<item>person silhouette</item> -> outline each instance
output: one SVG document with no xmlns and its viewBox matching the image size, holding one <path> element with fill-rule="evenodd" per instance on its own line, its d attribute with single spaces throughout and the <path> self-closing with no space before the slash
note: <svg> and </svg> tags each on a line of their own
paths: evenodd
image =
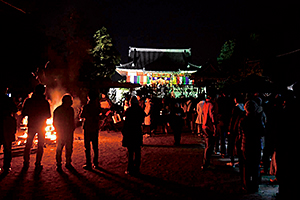
<svg viewBox="0 0 300 200">
<path fill-rule="evenodd" d="M 240 160 L 241 169 L 242 171 L 241 176 L 243 183 L 243 188 L 245 191 L 250 193 L 257 192 L 259 187 L 259 179 L 260 173 L 259 168 L 261 156 L 261 138 L 264 134 L 265 127 L 260 115 L 257 111 L 259 107 L 255 101 L 251 100 L 246 102 L 244 107 L 246 112 L 246 116 L 241 119 L 238 126 L 239 132 L 239 139 L 241 142 L 241 146 L 242 156 Z"/>
<path fill-rule="evenodd" d="M 139 102 L 137 98 L 133 96 L 130 101 L 130 107 L 126 110 L 125 115 L 125 119 L 124 126 L 122 132 L 123 137 L 122 144 L 123 147 L 127 147 L 128 151 L 128 164 L 127 171 L 125 171 L 125 175 L 126 174 L 136 175 L 139 174 L 141 161 L 141 147 L 143 143 L 143 139 L 142 130 L 141 126 L 144 121 L 145 115 L 146 115 L 142 108 L 139 106 Z"/>
<path fill-rule="evenodd" d="M 73 148 L 73 140 L 75 127 L 74 116 L 74 109 L 71 107 L 73 103 L 73 99 L 71 95 L 67 94 L 63 96 L 62 100 L 62 104 L 55 109 L 53 115 L 53 124 L 56 130 L 57 136 L 57 143 L 56 156 L 57 170 L 60 171 L 62 170 L 61 166 L 62 158 L 62 150 L 65 145 L 66 154 L 65 152 L 66 160 L 66 165 L 65 165 L 67 169 L 72 169 L 73 167 L 71 163 L 71 159 Z"/>
<path fill-rule="evenodd" d="M 99 124 L 100 119 L 99 114 L 100 116 L 101 110 L 99 100 L 99 95 L 97 91 L 91 90 L 88 95 L 89 100 L 88 104 L 84 106 L 81 114 L 80 117 L 85 119 L 83 128 L 84 130 L 84 144 L 85 146 L 86 164 L 82 167 L 87 170 L 91 170 L 93 167 L 91 163 L 91 147 L 90 142 L 92 142 L 92 145 L 94 153 L 93 163 L 95 168 L 99 168 L 98 163 L 98 159 L 99 153 L 98 146 Z"/>
<path fill-rule="evenodd" d="M 4 151 L 3 149 L 4 157 L 3 162 L 3 166 L 2 170 L 0 167 L 0 173 L 1 171 L 4 175 L 8 174 L 11 169 L 11 163 L 12 157 L 11 153 L 12 143 L 15 139 L 16 127 L 16 121 L 14 117 L 12 115 L 17 112 L 17 108 L 12 99 L 6 95 L 7 90 L 6 86 L 2 88 L 1 100 L 2 106 L 3 104 L 1 111 L 1 119 L 0 140 L 0 149 L 3 144 Z"/>
<path fill-rule="evenodd" d="M 38 146 L 36 158 L 35 167 L 42 170 L 41 159 L 42 161 L 43 152 L 45 137 L 45 133 L 46 119 L 51 117 L 50 105 L 46 98 L 44 94 L 46 89 L 44 85 L 40 84 L 36 86 L 35 91 L 32 96 L 25 101 L 22 113 L 23 117 L 28 115 L 28 135 L 24 152 L 24 162 L 23 166 L 26 170 L 29 167 L 30 153 L 34 137 L 37 132 L 38 138 Z"/>
<path fill-rule="evenodd" d="M 208 94 L 205 102 L 203 106 L 203 122 L 202 127 L 204 134 L 205 143 L 204 158 L 204 164 L 201 168 L 204 170 L 208 168 L 210 164 L 211 155 L 212 155 L 214 148 L 215 141 L 217 133 L 217 123 L 218 125 L 217 116 L 217 105 L 213 100 L 215 96 L 213 95 L 215 94 Z"/>
<path fill-rule="evenodd" d="M 172 109 L 171 108 L 170 117 L 170 124 L 173 131 L 174 137 L 174 144 L 175 146 L 179 146 L 181 141 L 181 137 L 182 131 L 184 125 L 184 121 L 186 117 L 186 116 L 183 109 L 180 106 L 179 102 L 175 102 L 175 103 Z"/>
</svg>

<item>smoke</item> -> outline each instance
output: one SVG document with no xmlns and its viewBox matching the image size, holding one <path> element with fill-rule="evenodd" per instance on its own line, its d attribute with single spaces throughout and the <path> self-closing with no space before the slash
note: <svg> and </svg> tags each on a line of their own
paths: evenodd
<svg viewBox="0 0 300 200">
<path fill-rule="evenodd" d="M 72 107 L 74 108 L 75 116 L 76 119 L 79 118 L 79 113 L 80 115 L 82 104 L 81 106 L 81 101 L 79 97 L 73 97 L 73 105 Z"/>
<path fill-rule="evenodd" d="M 80 98 L 69 93 L 63 88 L 61 87 L 56 87 L 54 88 L 48 88 L 47 91 L 48 94 L 50 99 L 49 101 L 50 105 L 50 109 L 53 116 L 53 114 L 54 110 L 59 106 L 62 104 L 62 97 L 67 94 L 69 94 L 72 96 L 73 96 L 73 103 L 72 107 L 74 108 L 75 116 L 75 118 L 78 118 L 78 116 L 81 110 L 81 102 Z"/>
<path fill-rule="evenodd" d="M 53 112 L 58 106 L 62 104 L 62 98 L 66 92 L 63 88 L 59 87 L 54 87 L 56 88 L 49 88 L 47 92 L 48 92 L 50 99 L 50 108 L 52 115 L 53 113 Z"/>
</svg>

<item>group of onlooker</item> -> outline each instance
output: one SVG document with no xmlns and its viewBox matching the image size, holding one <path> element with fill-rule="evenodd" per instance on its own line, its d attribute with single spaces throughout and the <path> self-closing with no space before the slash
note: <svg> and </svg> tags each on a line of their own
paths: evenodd
<svg viewBox="0 0 300 200">
<path fill-rule="evenodd" d="M 297 114 L 299 111 L 299 87 L 297 82 L 294 86 L 294 91 L 283 91 L 279 94 L 272 95 L 267 97 L 256 94 L 245 96 L 241 94 L 233 95 L 233 98 L 222 94 L 217 97 L 214 93 L 208 93 L 205 102 L 202 98 L 197 105 L 197 115 L 196 122 L 198 125 L 198 133 L 204 137 L 206 143 L 203 169 L 208 168 L 211 154 L 220 151 L 222 157 L 229 157 L 231 161 L 228 165 L 233 166 L 237 166 L 234 158 L 238 158 L 238 164 L 244 190 L 248 192 L 257 192 L 261 179 L 261 173 L 275 175 L 277 179 L 269 181 L 279 183 L 279 195 L 285 197 L 295 194 L 296 189 L 292 182 L 292 173 L 296 171 L 294 166 L 289 165 L 288 162 L 293 162 L 293 154 L 296 150 L 297 124 L 299 118 Z"/>
<path fill-rule="evenodd" d="M 170 98 L 163 99 L 149 98 L 142 98 L 136 95 L 125 101 L 124 108 L 124 125 L 122 130 L 123 138 L 122 145 L 128 149 L 128 167 L 126 173 L 133 174 L 138 174 L 140 165 L 143 134 L 155 135 L 160 125 L 164 134 L 170 131 L 174 134 L 174 145 L 180 145 L 182 129 L 185 127 L 193 133 L 204 138 L 205 143 L 204 158 L 202 169 L 205 170 L 210 168 L 212 154 L 220 152 L 221 156 L 230 158 L 228 165 L 235 166 L 237 157 L 244 190 L 248 192 L 254 192 L 258 191 L 260 179 L 260 165 L 263 165 L 263 173 L 268 173 L 269 169 L 271 174 L 276 175 L 276 180 L 280 186 L 279 194 L 284 197 L 294 194 L 296 190 L 292 175 L 296 170 L 295 165 L 289 165 L 288 162 L 293 162 L 294 154 L 297 150 L 297 125 L 299 121 L 300 103 L 299 86 L 298 82 L 294 87 L 294 91 L 285 91 L 280 94 L 266 98 L 257 94 L 245 96 L 241 94 L 233 95 L 233 98 L 222 93 L 218 94 L 209 91 L 206 96 L 200 95 L 198 99 Z M 28 116 L 28 136 L 24 152 L 24 170 L 29 168 L 30 152 L 34 136 L 38 133 L 38 145 L 35 165 L 38 170 L 42 168 L 41 162 L 43 153 L 45 134 L 44 130 L 46 119 L 51 117 L 50 105 L 45 96 L 45 85 L 38 85 L 30 98 L 26 99 L 20 109 L 22 116 Z M 89 101 L 83 108 L 80 117 L 84 119 L 84 139 L 86 162 L 84 169 L 98 168 L 98 141 L 99 129 L 105 125 L 100 123 L 103 116 L 106 120 L 111 114 L 111 101 L 104 95 L 99 101 L 99 93 L 92 89 L 88 95 Z M 65 94 L 62 98 L 62 104 L 53 111 L 53 119 L 57 134 L 57 143 L 56 158 L 57 170 L 61 171 L 62 160 L 61 155 L 63 147 L 66 146 L 66 168 L 72 169 L 71 159 L 73 146 L 73 136 L 75 128 L 74 118 L 73 99 L 70 94 Z M 10 170 L 12 143 L 17 126 L 13 114 L 19 112 L 15 103 L 2 90 L 1 101 L 4 105 L 1 110 L 1 125 L 0 144 L 4 146 L 4 161 L 3 170 L 7 174 Z M 91 141 L 94 154 L 93 161 L 91 157 Z"/>
<path fill-rule="evenodd" d="M 291 180 L 290 175 L 292 171 L 286 161 L 293 161 L 291 155 L 296 151 L 295 136 L 298 116 L 296 114 L 299 107 L 299 96 L 296 83 L 293 91 L 282 91 L 281 94 L 268 94 L 269 96 L 262 94 L 239 94 L 227 95 L 223 93 L 217 94 L 213 92 L 209 92 L 205 95 L 200 95 L 198 99 L 187 99 L 183 98 L 177 99 L 168 98 L 164 99 L 153 99 L 147 98 L 144 102 L 141 98 L 138 103 L 145 113 L 144 124 L 144 132 L 150 135 L 154 135 L 159 124 L 162 128 L 162 132 L 167 134 L 170 129 L 174 134 L 175 144 L 180 144 L 180 134 L 176 133 L 183 128 L 204 138 L 205 144 L 204 159 L 202 169 L 209 169 L 211 157 L 213 153 L 220 154 L 220 156 L 230 158 L 230 162 L 226 164 L 234 167 L 238 166 L 242 180 L 243 189 L 248 192 L 254 192 L 258 191 L 261 178 L 261 173 L 275 175 L 276 178 L 269 180 L 280 184 L 280 195 L 285 196 L 292 192 Z M 179 120 L 180 115 L 180 122 L 175 120 Z"/>
<path fill-rule="evenodd" d="M 18 107 L 11 98 L 6 95 L 6 88 L 3 88 L 1 96 L 1 102 L 5 105 L 1 111 L 1 124 L 0 143 L 4 148 L 4 165 L 2 170 L 5 174 L 10 171 L 11 163 L 12 142 L 15 140 L 15 134 L 17 130 L 18 121 L 15 119 L 17 114 L 23 117 L 28 116 L 28 130 L 23 159 L 24 159 L 23 168 L 25 170 L 29 169 L 30 161 L 30 154 L 33 142 L 36 135 L 38 140 L 35 166 L 37 170 L 43 168 L 41 162 L 44 149 L 46 120 L 52 116 L 57 138 L 56 160 L 57 170 L 62 171 L 62 150 L 65 145 L 66 151 L 66 168 L 71 169 L 73 168 L 71 159 L 73 148 L 73 142 L 75 126 L 75 118 L 74 109 L 72 108 L 73 98 L 70 94 L 65 94 L 62 98 L 62 104 L 55 109 L 52 115 L 50 108 L 50 104 L 46 98 L 45 93 L 46 89 L 44 85 L 39 84 L 36 87 L 32 95 L 25 100 L 19 108 Z M 91 147 L 90 143 L 91 141 L 94 152 L 93 164 L 95 168 L 98 168 L 98 143 L 99 129 L 104 127 L 107 123 L 106 118 L 110 115 L 110 109 L 111 105 L 109 100 L 104 95 L 99 101 L 99 93 L 93 90 L 91 90 L 88 95 L 89 99 L 87 105 L 84 106 L 80 115 L 80 118 L 84 119 L 84 140 L 86 159 L 85 169 L 92 169 L 91 152 Z M 101 116 L 105 116 L 101 122 Z"/>
</svg>

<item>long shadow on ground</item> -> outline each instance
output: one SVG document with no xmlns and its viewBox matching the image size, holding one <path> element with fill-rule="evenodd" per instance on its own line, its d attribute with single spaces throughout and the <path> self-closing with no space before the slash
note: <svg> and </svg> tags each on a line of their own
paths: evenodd
<svg viewBox="0 0 300 200">
<path fill-rule="evenodd" d="M 143 144 L 143 147 L 154 147 L 169 148 L 178 148 L 193 149 L 193 148 L 202 149 L 205 147 L 203 144 L 181 144 L 177 146 L 173 145 L 161 145 Z"/>
</svg>

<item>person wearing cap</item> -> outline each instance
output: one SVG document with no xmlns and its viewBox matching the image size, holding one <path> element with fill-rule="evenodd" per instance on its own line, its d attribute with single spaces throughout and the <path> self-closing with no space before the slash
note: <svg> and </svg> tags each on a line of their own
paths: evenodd
<svg viewBox="0 0 300 200">
<path fill-rule="evenodd" d="M 28 116 L 28 135 L 24 152 L 24 169 L 28 169 L 29 165 L 30 155 L 30 151 L 32 146 L 33 140 L 37 132 L 38 138 L 38 146 L 35 165 L 36 169 L 42 169 L 41 160 L 42 160 L 45 138 L 45 132 L 46 120 L 51 117 L 50 105 L 46 98 L 44 94 L 46 89 L 44 85 L 40 84 L 36 86 L 35 91 L 32 96 L 25 101 L 22 113 L 23 116 Z"/>
<path fill-rule="evenodd" d="M 239 125 L 239 138 L 241 141 L 242 158 L 239 164 L 243 166 L 239 168 L 242 169 L 242 176 L 243 188 L 246 192 L 253 193 L 258 191 L 259 183 L 259 167 L 261 156 L 261 138 L 264 134 L 264 125 L 261 119 L 261 117 L 257 112 L 259 107 L 255 101 L 250 100 L 246 102 L 244 107 L 246 112 L 246 116 L 241 119 Z"/>
<path fill-rule="evenodd" d="M 63 96 L 62 101 L 62 105 L 58 106 L 54 111 L 53 116 L 53 124 L 56 130 L 57 134 L 57 145 L 56 154 L 57 170 L 60 171 L 63 169 L 61 168 L 62 162 L 62 152 L 64 145 L 65 147 L 66 165 L 65 165 L 67 169 L 73 169 L 73 167 L 71 163 L 71 159 L 73 148 L 73 140 L 75 127 L 74 116 L 74 109 L 71 107 L 73 103 L 73 99 L 71 95 L 67 94 Z"/>
</svg>

